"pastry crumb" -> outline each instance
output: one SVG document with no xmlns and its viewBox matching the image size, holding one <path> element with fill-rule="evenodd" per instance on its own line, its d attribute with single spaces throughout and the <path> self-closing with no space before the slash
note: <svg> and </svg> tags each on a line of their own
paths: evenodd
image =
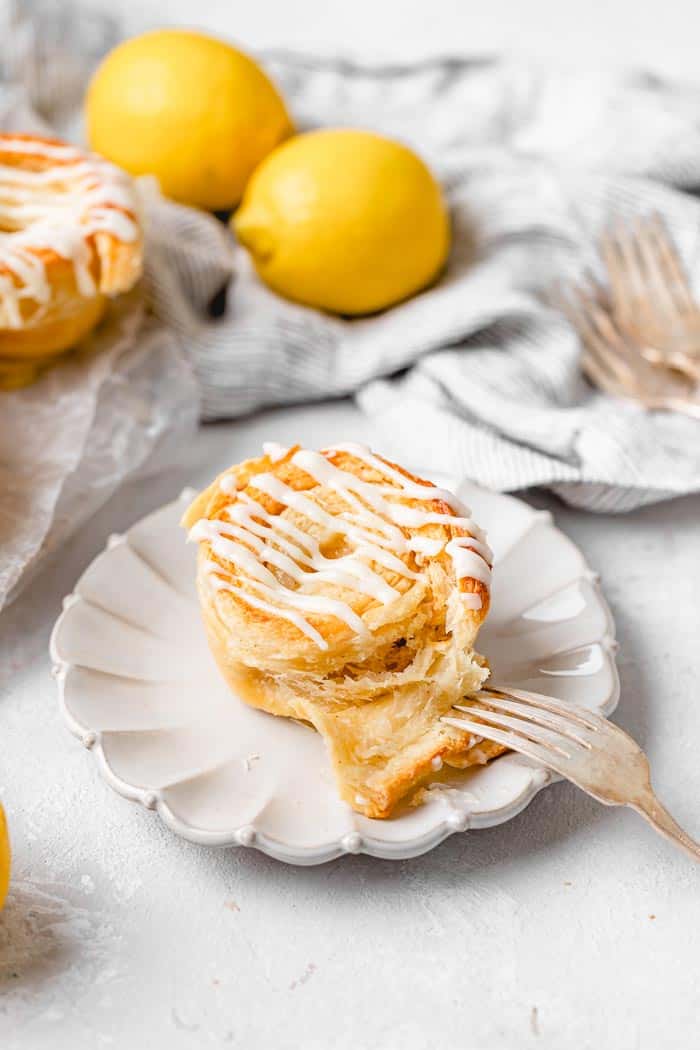
<svg viewBox="0 0 700 1050">
<path fill-rule="evenodd" d="M 307 966 L 303 974 L 289 985 L 289 990 L 294 990 L 295 988 L 304 984 L 308 981 L 317 969 L 316 964 L 311 961 Z"/>
</svg>

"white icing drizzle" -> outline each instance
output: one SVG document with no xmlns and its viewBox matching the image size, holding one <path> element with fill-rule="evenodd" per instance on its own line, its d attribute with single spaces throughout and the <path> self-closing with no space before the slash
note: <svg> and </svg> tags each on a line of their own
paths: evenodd
<svg viewBox="0 0 700 1050">
<path fill-rule="evenodd" d="M 395 482 L 407 497 L 420 500 L 441 500 L 447 503 L 452 509 L 466 518 L 470 517 L 470 510 L 455 494 L 448 490 L 431 485 L 420 484 L 412 480 L 373 454 L 367 446 L 352 442 L 347 442 L 329 446 L 326 451 L 338 451 L 345 452 L 362 461 Z M 396 492 L 394 488 L 384 488 L 384 492 Z"/>
<path fill-rule="evenodd" d="M 276 442 L 263 442 L 263 451 L 273 463 L 278 462 L 285 458 L 289 451 L 289 447 L 286 447 Z"/>
<path fill-rule="evenodd" d="M 221 567 L 213 562 L 208 564 L 211 585 L 216 589 L 226 590 L 235 594 L 250 606 L 287 620 L 293 624 L 304 634 L 317 644 L 323 650 L 328 649 L 328 644 L 320 633 L 300 614 L 290 610 L 281 609 L 250 594 L 243 588 L 223 580 L 217 573 L 221 572 Z"/>
<path fill-rule="evenodd" d="M 435 557 L 445 548 L 445 541 L 442 539 L 418 536 L 414 536 L 411 540 L 411 549 L 428 557 Z"/>
<path fill-rule="evenodd" d="M 294 593 L 309 593 L 305 588 L 311 582 L 329 582 L 365 593 L 386 605 L 398 597 L 400 593 L 353 554 L 334 559 L 327 559 L 321 552 L 315 540 L 311 540 L 312 550 L 308 553 L 300 547 L 276 536 L 272 527 L 262 527 L 252 520 L 252 515 L 267 514 L 263 509 L 254 510 L 244 505 L 235 505 L 228 510 L 228 516 L 242 522 L 243 527 L 220 520 L 203 519 L 192 528 L 191 537 L 195 541 L 207 540 L 221 557 L 237 565 L 254 578 L 270 586 L 276 586 L 276 578 L 263 566 L 262 561 L 274 565 L 300 585 Z M 275 544 L 286 549 L 288 554 L 260 538 L 260 531 L 271 533 Z"/>
<path fill-rule="evenodd" d="M 51 251 L 72 262 L 77 288 L 82 296 L 91 297 L 98 291 L 90 269 L 91 253 L 87 238 L 99 233 L 106 233 L 125 243 L 137 241 L 140 230 L 134 217 L 135 203 L 129 177 L 101 158 L 85 154 L 75 148 L 36 140 L 4 138 L 0 134 L 0 154 L 21 153 L 42 158 L 49 165 L 38 172 L 0 163 L 0 270 L 0 314 L 0 324 L 10 328 L 22 327 L 21 300 L 31 300 L 45 307 L 51 300 L 51 287 L 41 250 Z"/>
<path fill-rule="evenodd" d="M 418 579 L 419 575 L 408 568 L 402 560 L 389 550 L 384 549 L 388 540 L 399 553 L 409 550 L 408 542 L 399 529 L 391 526 L 376 515 L 366 512 L 366 519 L 369 523 L 369 528 L 364 528 L 350 520 L 353 516 L 347 514 L 344 518 L 330 514 L 309 498 L 291 488 L 271 474 L 256 475 L 250 482 L 255 488 L 332 532 L 343 534 L 352 539 L 377 562 L 394 571 L 409 578 Z M 349 493 L 348 502 L 353 496 Z M 378 531 L 372 531 L 373 525 Z"/>
<path fill-rule="evenodd" d="M 234 593 L 250 605 L 288 620 L 324 650 L 328 644 L 302 613 L 330 615 L 346 623 L 354 633 L 365 638 L 370 632 L 364 622 L 346 602 L 314 592 L 319 583 L 332 583 L 338 587 L 358 591 L 387 606 L 401 594 L 371 567 L 374 562 L 407 579 L 418 581 L 421 575 L 410 569 L 398 555 L 412 552 L 432 558 L 443 550 L 450 556 L 457 580 L 470 577 L 489 585 L 491 552 L 463 504 L 446 490 L 413 482 L 372 455 L 364 446 L 342 445 L 328 451 L 345 451 L 385 473 L 395 485 L 372 484 L 334 465 L 323 454 L 307 450 L 296 450 L 290 461 L 323 486 L 337 492 L 350 509 L 342 514 L 331 514 L 303 492 L 297 491 L 268 471 L 252 476 L 249 486 L 294 511 L 330 533 L 347 537 L 353 543 L 353 552 L 334 558 L 325 557 L 317 539 L 280 515 L 269 512 L 246 492 L 237 492 L 235 478 L 230 474 L 220 480 L 220 489 L 237 497 L 222 519 L 200 519 L 190 531 L 190 540 L 208 542 L 215 556 L 236 566 L 243 575 L 233 577 L 216 560 L 205 563 L 214 587 Z M 433 523 L 444 523 L 470 530 L 471 535 L 445 540 L 417 535 L 406 537 L 400 527 L 417 528 Z M 398 501 L 403 498 L 418 500 L 442 500 L 455 510 L 455 515 L 407 507 Z M 271 460 L 284 458 L 290 451 L 272 443 L 263 446 Z M 481 595 L 461 592 L 461 597 L 468 608 L 481 609 Z M 267 566 L 273 566 L 283 575 L 281 580 Z"/>
<path fill-rule="evenodd" d="M 491 580 L 491 571 L 486 560 L 488 556 L 484 544 L 472 537 L 455 537 L 446 544 L 445 549 L 452 559 L 455 575 L 458 580 L 470 577 L 479 580 L 489 587 Z"/>
<path fill-rule="evenodd" d="M 67 144 L 47 142 L 39 139 L 31 138 L 21 138 L 3 137 L 0 143 L 3 152 L 14 152 L 53 158 L 57 160 L 63 160 L 67 161 L 80 159 L 82 155 L 78 149 Z"/>
</svg>

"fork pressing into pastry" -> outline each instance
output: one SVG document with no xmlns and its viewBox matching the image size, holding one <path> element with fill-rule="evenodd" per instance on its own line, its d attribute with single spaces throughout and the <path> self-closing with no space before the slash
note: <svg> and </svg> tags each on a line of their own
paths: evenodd
<svg viewBox="0 0 700 1050">
<path fill-rule="evenodd" d="M 700 861 L 700 846 L 677 823 L 659 801 L 652 789 L 648 759 L 637 743 L 620 728 L 605 718 L 582 707 L 540 694 L 519 690 L 488 687 L 474 695 L 475 703 L 456 704 L 454 709 L 466 717 L 443 717 L 442 721 L 449 725 L 503 745 L 549 767 L 604 804 L 629 806 L 646 819 L 655 830 L 682 848 L 696 861 Z"/>
</svg>

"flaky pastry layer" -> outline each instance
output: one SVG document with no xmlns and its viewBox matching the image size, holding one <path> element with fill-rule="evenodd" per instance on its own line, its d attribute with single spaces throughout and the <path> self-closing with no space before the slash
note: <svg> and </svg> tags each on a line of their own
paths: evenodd
<svg viewBox="0 0 700 1050">
<path fill-rule="evenodd" d="M 322 734 L 330 753 L 341 796 L 354 810 L 374 818 L 389 817 L 399 801 L 425 783 L 445 763 L 461 767 L 486 760 L 492 749 L 475 747 L 472 735 L 442 724 L 440 720 L 463 696 L 477 691 L 488 676 L 488 667 L 472 646 L 489 606 L 488 550 L 462 508 L 429 483 L 356 446 L 338 446 L 317 454 L 296 447 L 247 461 L 227 471 L 195 500 L 182 521 L 199 542 L 198 590 L 209 643 L 220 670 L 233 691 L 246 702 L 272 714 L 302 720 Z M 341 614 L 305 608 L 302 630 L 297 613 L 284 604 L 300 594 L 342 604 Z M 299 549 L 302 564 L 310 549 L 294 546 L 304 536 L 313 540 L 315 564 L 297 573 L 282 557 Z M 364 545 L 362 531 L 377 537 L 385 519 L 384 546 Z M 373 575 L 368 585 L 347 572 L 362 573 L 367 565 Z M 465 571 L 460 550 L 465 550 L 474 574 Z M 347 623 L 355 616 L 362 631 Z M 483 569 L 473 552 L 480 549 Z M 387 549 L 399 560 L 385 557 Z"/>
</svg>

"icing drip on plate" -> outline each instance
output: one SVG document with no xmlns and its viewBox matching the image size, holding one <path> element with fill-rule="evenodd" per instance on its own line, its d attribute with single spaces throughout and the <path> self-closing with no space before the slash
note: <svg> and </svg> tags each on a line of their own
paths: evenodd
<svg viewBox="0 0 700 1050">
<path fill-rule="evenodd" d="M 444 550 L 451 560 L 456 579 L 472 578 L 490 586 L 492 556 L 482 533 L 470 518 L 468 509 L 450 491 L 412 481 L 360 445 L 342 444 L 325 451 L 347 453 L 384 475 L 392 484 L 370 483 L 333 464 L 322 453 L 300 449 L 292 454 L 290 462 L 312 477 L 318 484 L 339 494 L 348 508 L 344 514 L 331 514 L 307 495 L 294 489 L 265 470 L 249 479 L 249 486 L 334 534 L 340 534 L 352 543 L 352 552 L 331 559 L 323 554 L 317 539 L 280 515 L 269 512 L 246 492 L 237 492 L 235 479 L 229 475 L 221 479 L 220 490 L 237 497 L 220 519 L 201 519 L 190 530 L 189 539 L 208 542 L 214 556 L 237 567 L 241 575 L 228 574 L 219 562 L 210 560 L 206 565 L 213 588 L 229 591 L 253 607 L 288 620 L 324 650 L 328 644 L 303 614 L 331 615 L 345 623 L 357 636 L 366 637 L 369 632 L 364 620 L 344 601 L 316 593 L 317 584 L 329 583 L 364 594 L 386 606 L 401 596 L 372 566 L 372 562 L 414 582 L 422 578 L 400 558 L 410 552 L 422 557 L 435 557 Z M 420 535 L 406 536 L 403 529 L 417 529 L 433 523 L 453 525 L 471 533 L 448 541 Z M 406 506 L 401 499 L 430 502 L 441 501 L 452 509 L 453 514 Z M 290 450 L 270 443 L 263 448 L 272 462 L 282 460 Z M 465 607 L 479 610 L 482 601 L 478 594 L 460 592 Z M 274 566 L 282 576 L 281 580 L 268 566 Z"/>
</svg>

